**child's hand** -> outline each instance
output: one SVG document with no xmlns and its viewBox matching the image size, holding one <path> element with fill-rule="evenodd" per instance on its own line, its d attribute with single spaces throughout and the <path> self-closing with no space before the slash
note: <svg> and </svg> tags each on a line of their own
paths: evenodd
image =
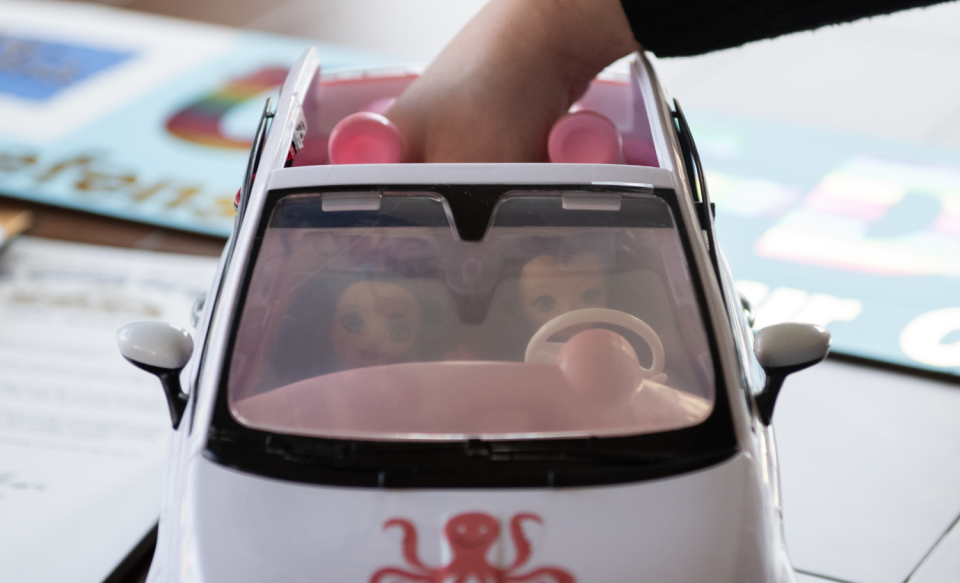
<svg viewBox="0 0 960 583">
<path fill-rule="evenodd" d="M 441 53 L 424 74 L 403 93 L 385 115 L 395 123 L 404 139 L 404 162 L 547 162 L 546 144 L 550 128 L 586 90 L 590 81 L 608 64 L 642 47 L 634 38 L 619 0 L 491 0 Z"/>
</svg>

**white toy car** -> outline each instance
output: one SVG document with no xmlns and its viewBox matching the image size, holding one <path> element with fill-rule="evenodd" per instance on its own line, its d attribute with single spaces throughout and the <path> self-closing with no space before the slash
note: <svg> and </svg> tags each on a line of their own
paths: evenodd
<svg viewBox="0 0 960 583">
<path fill-rule="evenodd" d="M 400 93 L 415 75 L 407 70 L 320 77 L 319 63 L 309 51 L 289 73 L 275 113 L 264 113 L 232 235 L 196 329 L 196 350 L 188 332 L 160 323 L 134 323 L 117 333 L 123 355 L 159 377 L 167 393 L 174 426 L 157 548 L 148 580 L 209 582 L 320 581 L 343 582 L 762 582 L 795 580 L 782 535 L 776 452 L 769 421 L 784 376 L 825 358 L 830 334 L 810 325 L 786 324 L 753 335 L 714 237 L 712 215 L 694 145 L 679 107 L 666 103 L 648 61 L 638 55 L 629 78 L 600 76 L 577 106 L 616 128 L 614 163 L 577 163 L 577 145 L 591 139 L 589 131 L 571 139 L 574 162 L 533 164 L 327 164 L 328 138 L 345 116 Z"/>
</svg>

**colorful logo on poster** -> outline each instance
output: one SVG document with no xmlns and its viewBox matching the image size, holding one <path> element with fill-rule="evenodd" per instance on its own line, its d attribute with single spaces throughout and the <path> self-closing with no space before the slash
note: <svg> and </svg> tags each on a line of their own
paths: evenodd
<svg viewBox="0 0 960 583">
<path fill-rule="evenodd" d="M 286 68 L 278 67 L 261 68 L 247 75 L 229 80 L 224 85 L 194 102 L 172 115 L 166 122 L 166 128 L 169 133 L 183 140 L 212 147 L 247 150 L 251 145 L 251 140 L 231 138 L 222 132 L 222 121 L 230 111 L 266 91 L 281 86 L 288 72 Z"/>
<path fill-rule="evenodd" d="M 61 91 L 126 60 L 132 56 L 133 52 L 122 52 L 86 46 L 32 39 L 0 34 L 0 93 L 34 101 L 44 101 L 56 95 Z"/>
<path fill-rule="evenodd" d="M 849 160 L 823 178 L 801 203 L 800 207 L 786 214 L 760 238 L 755 247 L 758 256 L 786 261 L 876 275 L 913 276 L 960 275 L 960 169 L 859 156 Z"/>
</svg>

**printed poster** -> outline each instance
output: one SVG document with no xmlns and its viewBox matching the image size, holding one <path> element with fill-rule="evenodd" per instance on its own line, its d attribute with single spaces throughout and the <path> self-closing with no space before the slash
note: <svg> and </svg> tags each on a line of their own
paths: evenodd
<svg viewBox="0 0 960 583">
<path fill-rule="evenodd" d="M 317 47 L 323 70 L 393 64 L 389 58 L 301 39 L 243 31 L 77 3 L 0 1 L 0 172 L 0 194 L 218 236 L 227 237 L 232 229 L 234 196 L 242 181 L 252 138 L 268 96 L 275 98 L 289 68 L 311 44 Z"/>
<path fill-rule="evenodd" d="M 688 114 L 705 170 L 712 200 L 716 203 L 717 234 L 738 282 L 738 288 L 755 307 L 757 329 L 779 321 L 806 321 L 825 325 L 833 334 L 833 351 L 952 374 L 960 374 L 960 152 L 771 124 L 692 111 Z"/>
</svg>

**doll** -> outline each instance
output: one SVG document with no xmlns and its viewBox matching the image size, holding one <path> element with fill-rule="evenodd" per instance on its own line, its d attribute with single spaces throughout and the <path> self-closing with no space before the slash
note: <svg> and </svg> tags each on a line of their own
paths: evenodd
<svg viewBox="0 0 960 583">
<path fill-rule="evenodd" d="M 540 255 L 527 262 L 521 271 L 520 280 L 520 293 L 523 312 L 528 322 L 537 329 L 547 322 L 560 314 L 583 308 L 606 307 L 607 297 L 607 288 L 604 274 L 598 266 L 600 262 L 595 254 L 585 252 L 573 255 L 567 262 L 560 263 L 556 257 L 549 255 Z"/>
<path fill-rule="evenodd" d="M 412 292 L 397 284 L 375 280 L 366 280 L 353 283 L 340 294 L 335 306 L 330 335 L 336 355 L 350 368 L 355 368 L 397 363 L 405 361 L 417 344 L 421 332 L 422 314 L 420 303 Z"/>
</svg>

